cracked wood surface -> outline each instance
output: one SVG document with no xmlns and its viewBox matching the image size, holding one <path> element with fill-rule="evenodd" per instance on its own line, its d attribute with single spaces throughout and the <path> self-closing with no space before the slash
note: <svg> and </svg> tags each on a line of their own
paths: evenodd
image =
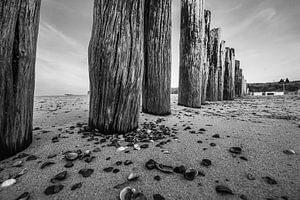
<svg viewBox="0 0 300 200">
<path fill-rule="evenodd" d="M 136 129 L 138 125 L 142 79 L 144 60 L 143 52 L 144 36 L 143 32 L 144 28 L 144 0 L 117 0 L 113 1 L 109 0 L 95 0 L 94 5 L 93 26 L 89 49 L 90 96 L 89 127 L 98 129 L 104 133 L 124 133 Z"/>
<path fill-rule="evenodd" d="M 143 112 L 158 115 L 167 115 L 171 113 L 170 101 L 171 89 L 171 0 L 145 0 L 145 26 L 144 30 L 145 38 L 144 48 L 145 64 L 143 80 L 142 107 Z"/>
<path fill-rule="evenodd" d="M 0 3 L 0 86 L 0 160 L 13 155 L 26 148 L 31 144 L 32 138 L 33 104 L 34 100 L 35 72 L 36 51 L 38 32 L 41 0 L 1 0 Z"/>
</svg>

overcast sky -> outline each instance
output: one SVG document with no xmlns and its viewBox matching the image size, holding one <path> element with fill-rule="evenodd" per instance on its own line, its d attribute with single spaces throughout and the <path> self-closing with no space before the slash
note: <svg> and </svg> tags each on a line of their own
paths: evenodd
<svg viewBox="0 0 300 200">
<path fill-rule="evenodd" d="M 244 75 L 248 82 L 260 82 L 277 81 L 281 78 L 287 77 L 291 80 L 300 80 L 300 0 L 206 0 L 206 9 L 212 10 L 212 28 L 219 27 L 222 29 L 222 37 L 226 42 L 227 46 L 235 48 L 237 58 L 241 60 L 241 65 L 244 70 Z M 59 95 L 67 93 L 78 94 L 86 94 L 89 86 L 87 54 L 87 49 L 91 33 L 93 0 L 42 0 L 40 27 L 37 56 L 36 73 L 36 95 Z M 178 87 L 179 55 L 180 2 L 181 0 L 173 0 L 172 11 L 172 87 Z"/>
</svg>

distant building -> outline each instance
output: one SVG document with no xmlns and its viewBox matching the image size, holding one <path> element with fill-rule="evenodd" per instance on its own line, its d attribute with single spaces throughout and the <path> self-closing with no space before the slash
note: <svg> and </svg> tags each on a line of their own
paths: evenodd
<svg viewBox="0 0 300 200">
<path fill-rule="evenodd" d="M 284 92 L 252 92 L 251 95 L 256 96 L 283 96 L 284 94 Z"/>
</svg>

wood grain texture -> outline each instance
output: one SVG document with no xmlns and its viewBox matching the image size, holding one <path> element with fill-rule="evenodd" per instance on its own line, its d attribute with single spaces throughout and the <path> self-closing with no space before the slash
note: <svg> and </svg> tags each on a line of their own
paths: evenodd
<svg viewBox="0 0 300 200">
<path fill-rule="evenodd" d="M 41 0 L 1 0 L 0 5 L 0 78 L 0 160 L 13 155 L 27 148 L 32 143 L 32 131 L 33 109 L 34 96 L 35 76 L 35 71 L 36 51 L 38 32 Z"/>
<path fill-rule="evenodd" d="M 202 84 L 201 99 L 201 103 L 204 104 L 205 104 L 206 100 L 206 94 L 208 81 L 209 69 L 210 61 L 209 63 L 210 45 L 210 32 L 211 16 L 211 12 L 208 10 L 204 10 L 204 34 L 203 53 L 203 58 L 204 64 L 203 62 L 202 79 Z"/>
<path fill-rule="evenodd" d="M 235 96 L 237 97 L 241 97 L 242 95 L 242 72 L 240 68 L 240 62 L 239 60 L 235 60 Z"/>
<path fill-rule="evenodd" d="M 206 99 L 208 101 L 217 101 L 218 99 L 218 78 L 219 72 L 218 72 L 220 65 L 220 47 L 221 29 L 219 28 L 215 28 L 210 31 L 210 52 L 209 56 L 210 62 L 208 80 Z"/>
<path fill-rule="evenodd" d="M 202 78 L 202 69 L 204 61 L 202 57 L 203 53 L 204 30 L 201 26 L 201 17 L 204 17 L 204 0 L 181 0 L 181 27 L 180 50 L 180 62 L 179 79 L 178 104 L 189 107 L 197 108 L 201 107 Z"/>
<path fill-rule="evenodd" d="M 226 47 L 225 48 L 226 43 L 223 39 L 220 44 L 220 52 L 219 56 L 220 56 L 219 60 L 220 60 L 219 64 L 218 77 L 218 101 L 223 101 L 224 84 L 224 80 L 225 66 Z"/>
<path fill-rule="evenodd" d="M 156 115 L 169 115 L 171 112 L 170 100 L 171 90 L 171 0 L 145 0 L 145 9 L 144 48 L 145 65 L 143 78 L 142 101 L 142 108 L 143 112 Z"/>
<path fill-rule="evenodd" d="M 235 64 L 235 50 L 232 48 L 230 48 L 226 47 L 225 67 L 224 80 L 224 100 L 233 100 L 235 95 L 234 81 L 235 73 L 234 74 Z"/>
<path fill-rule="evenodd" d="M 90 128 L 97 128 L 102 132 L 107 134 L 116 133 L 124 133 L 136 129 L 138 125 L 142 79 L 144 60 L 143 50 L 144 42 L 144 0 L 95 0 L 94 5 L 93 26 L 89 49 L 90 97 L 89 124 Z"/>
</svg>

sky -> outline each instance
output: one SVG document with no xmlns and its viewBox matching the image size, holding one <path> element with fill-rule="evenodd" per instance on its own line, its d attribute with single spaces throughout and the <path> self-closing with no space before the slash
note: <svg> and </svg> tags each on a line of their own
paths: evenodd
<svg viewBox="0 0 300 200">
<path fill-rule="evenodd" d="M 222 39 L 226 41 L 227 46 L 236 49 L 236 58 L 240 60 L 246 80 L 250 83 L 278 81 L 282 78 L 289 78 L 290 81 L 295 80 L 300 80 L 300 0 L 206 0 L 204 7 L 212 12 L 212 28 L 218 27 L 222 29 Z M 37 50 L 36 73 L 36 86 L 35 95 L 62 95 L 67 93 L 76 94 L 86 94 L 89 89 L 88 62 L 87 58 L 88 50 L 88 44 L 90 39 L 91 33 L 93 10 L 93 0 L 42 0 L 40 27 Z M 181 0 L 172 0 L 172 87 L 178 87 L 179 65 L 180 13 Z"/>
</svg>

